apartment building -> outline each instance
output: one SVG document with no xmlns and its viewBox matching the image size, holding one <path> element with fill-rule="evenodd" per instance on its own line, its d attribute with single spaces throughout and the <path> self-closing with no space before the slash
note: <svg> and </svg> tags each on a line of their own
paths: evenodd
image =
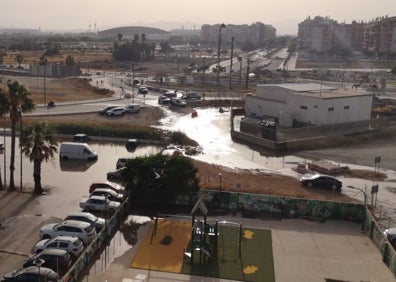
<svg viewBox="0 0 396 282">
<path fill-rule="evenodd" d="M 350 24 L 343 23 L 339 23 L 326 17 L 320 17 L 318 16 L 312 19 L 309 17 L 299 24 L 298 35 L 299 48 L 311 52 L 324 53 L 341 50 L 350 52 L 363 50 L 363 51 L 375 54 L 396 53 L 396 17 L 385 17 L 379 18 L 367 23 L 354 21 Z"/>
<path fill-rule="evenodd" d="M 236 25 L 228 24 L 223 28 L 221 30 L 222 42 L 231 42 L 233 36 L 236 44 L 241 43 L 250 43 L 255 45 L 259 45 L 276 38 L 276 30 L 273 26 L 264 24 L 265 23 L 257 22 L 250 25 Z M 220 29 L 220 24 L 213 25 L 205 24 L 201 28 L 201 40 L 205 42 L 216 43 L 218 42 L 219 31 Z"/>
</svg>

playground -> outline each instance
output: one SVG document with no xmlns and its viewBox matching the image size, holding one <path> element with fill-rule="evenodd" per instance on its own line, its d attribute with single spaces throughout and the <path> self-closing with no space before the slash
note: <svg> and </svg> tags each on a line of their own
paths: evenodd
<svg viewBox="0 0 396 282">
<path fill-rule="evenodd" d="M 168 219 L 157 219 L 146 235 L 129 267 L 151 270 L 227 279 L 246 281 L 266 281 L 271 282 L 275 281 L 274 264 L 273 260 L 271 230 L 244 228 L 241 224 L 219 220 L 212 223 L 206 222 L 206 216 L 202 219 L 197 219 L 193 216 L 191 222 Z"/>
</svg>

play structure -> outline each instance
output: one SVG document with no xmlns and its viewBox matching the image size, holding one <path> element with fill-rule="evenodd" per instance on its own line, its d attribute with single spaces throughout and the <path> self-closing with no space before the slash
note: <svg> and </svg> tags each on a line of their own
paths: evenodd
<svg viewBox="0 0 396 282">
<path fill-rule="evenodd" d="M 200 197 L 191 212 L 192 217 L 191 240 L 187 250 L 184 251 L 184 256 L 190 258 L 191 264 L 200 263 L 209 263 L 214 256 L 218 257 L 218 242 L 219 236 L 222 236 L 219 231 L 223 225 L 238 225 L 239 228 L 235 237 L 235 242 L 233 239 L 232 245 L 227 247 L 223 245 L 221 249 L 228 248 L 235 248 L 236 245 L 238 249 L 238 256 L 240 256 L 241 241 L 242 235 L 242 225 L 237 223 L 216 220 L 215 224 L 207 224 L 207 216 L 208 210 Z M 203 219 L 196 219 L 197 212 L 201 212 Z M 222 241 L 224 245 L 224 240 L 222 240 Z"/>
</svg>

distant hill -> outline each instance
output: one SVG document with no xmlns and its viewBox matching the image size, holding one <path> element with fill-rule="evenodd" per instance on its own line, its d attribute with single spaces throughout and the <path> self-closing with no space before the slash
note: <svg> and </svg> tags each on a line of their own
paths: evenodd
<svg viewBox="0 0 396 282">
<path fill-rule="evenodd" d="M 130 26 L 126 27 L 121 27 L 113 28 L 105 30 L 98 32 L 99 37 L 104 37 L 108 38 L 111 37 L 116 38 L 119 33 L 121 33 L 124 37 L 128 38 L 132 38 L 135 34 L 139 34 L 139 35 L 143 34 L 143 33 L 147 35 L 152 34 L 169 34 L 169 32 L 161 29 L 149 27 L 139 26 Z"/>
</svg>

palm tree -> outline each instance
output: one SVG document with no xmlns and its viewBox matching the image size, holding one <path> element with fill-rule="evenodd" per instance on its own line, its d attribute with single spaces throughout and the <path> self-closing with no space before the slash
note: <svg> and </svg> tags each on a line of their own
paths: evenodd
<svg viewBox="0 0 396 282">
<path fill-rule="evenodd" d="M 11 143 L 10 166 L 10 178 L 9 191 L 15 191 L 14 175 L 15 165 L 14 167 L 15 159 L 15 149 L 16 129 L 16 125 L 18 121 L 20 121 L 23 112 L 29 112 L 34 109 L 34 104 L 33 100 L 29 98 L 30 94 L 23 85 L 19 84 L 18 81 L 8 81 L 7 84 L 9 92 L 4 95 L 7 101 L 8 106 L 5 111 L 10 113 L 11 125 Z"/>
<path fill-rule="evenodd" d="M 55 153 L 57 153 L 57 142 L 55 138 L 54 134 L 51 128 L 49 127 L 47 122 L 37 122 L 32 125 L 25 126 L 22 133 L 20 144 L 22 152 L 27 158 L 28 156 L 30 160 L 34 165 L 33 175 L 34 181 L 34 194 L 41 195 L 43 191 L 41 183 L 41 165 L 43 161 L 47 161 L 52 158 L 53 158 Z"/>
<path fill-rule="evenodd" d="M 16 62 L 18 63 L 18 68 L 22 67 L 21 66 L 22 61 L 23 63 L 24 58 L 21 54 L 17 54 L 15 57 Z"/>
</svg>

